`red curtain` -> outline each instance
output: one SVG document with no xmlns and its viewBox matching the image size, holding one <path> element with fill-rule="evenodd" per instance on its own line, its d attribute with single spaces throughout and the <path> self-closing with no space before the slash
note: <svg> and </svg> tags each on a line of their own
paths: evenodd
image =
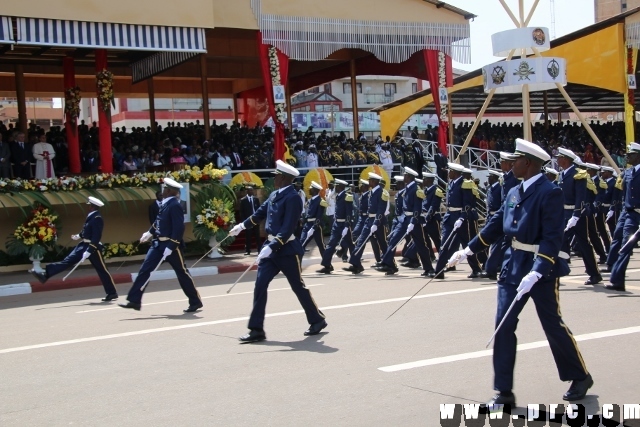
<svg viewBox="0 0 640 427">
<path fill-rule="evenodd" d="M 423 50 L 427 79 L 429 81 L 439 122 L 438 137 L 438 145 L 442 154 L 447 155 L 448 130 L 449 125 L 447 116 L 442 118 L 440 100 L 438 95 L 440 86 L 439 79 L 439 58 L 438 60 L 439 51 L 435 50 Z M 445 55 L 445 75 L 446 87 L 452 87 L 452 62 L 450 56 Z"/>
<path fill-rule="evenodd" d="M 274 156 L 277 161 L 277 159 L 284 160 L 285 148 L 285 134 L 284 123 L 279 122 L 276 115 L 271 76 L 269 56 L 269 45 L 263 44 L 261 32 L 257 32 L 258 49 L 263 79 L 265 93 L 270 115 L 273 119 L 276 127 L 275 132 Z M 288 70 L 289 60 L 287 56 L 278 50 L 277 52 L 279 63 L 281 81 L 281 85 L 286 86 L 288 78 Z M 285 101 L 290 103 L 290 100 Z"/>
<path fill-rule="evenodd" d="M 65 114 L 65 124 L 66 138 L 68 146 L 69 166 L 69 172 L 73 174 L 78 174 L 81 172 L 80 153 L 77 118 L 73 121 L 70 114 Z M 74 57 L 65 57 L 63 60 L 63 75 L 65 94 L 66 97 L 66 91 L 76 86 L 75 78 Z"/>
<path fill-rule="evenodd" d="M 98 108 L 99 136 L 99 149 L 101 164 L 101 173 L 113 173 L 113 161 L 111 133 L 111 120 L 110 113 L 108 113 L 104 110 L 99 102 L 97 102 Z M 95 68 L 97 73 L 107 69 L 107 53 L 105 49 L 95 49 Z"/>
</svg>

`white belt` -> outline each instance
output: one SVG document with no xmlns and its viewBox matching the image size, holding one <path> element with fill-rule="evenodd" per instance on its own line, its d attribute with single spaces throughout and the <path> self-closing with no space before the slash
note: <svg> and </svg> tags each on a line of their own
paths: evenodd
<svg viewBox="0 0 640 427">
<path fill-rule="evenodd" d="M 288 242 L 290 242 L 296 239 L 295 235 L 292 234 L 287 241 Z M 267 240 L 269 241 L 273 241 L 275 238 L 276 237 L 272 235 L 268 235 Z"/>
<path fill-rule="evenodd" d="M 498 211 L 493 211 L 492 213 L 490 210 L 489 215 L 496 215 L 494 214 Z"/>
<path fill-rule="evenodd" d="M 448 211 L 453 212 L 463 211 L 462 210 L 462 208 L 457 208 L 452 207 L 448 208 Z"/>
<path fill-rule="evenodd" d="M 426 213 L 421 213 L 421 215 L 420 216 L 425 218 L 429 215 Z"/>
<path fill-rule="evenodd" d="M 564 209 L 575 209 L 575 205 L 564 205 Z"/>
<path fill-rule="evenodd" d="M 368 217 L 370 218 L 374 218 L 378 215 L 376 214 L 368 214 Z"/>
<path fill-rule="evenodd" d="M 601 204 L 602 207 L 609 207 L 612 205 L 610 204 Z"/>
<path fill-rule="evenodd" d="M 539 245 L 521 243 L 514 238 L 511 243 L 512 248 L 518 250 L 534 253 L 536 257 L 539 250 Z M 564 259 L 569 259 L 569 255 L 565 252 L 560 251 L 557 257 Z"/>
<path fill-rule="evenodd" d="M 91 240 L 87 239 L 83 239 L 83 242 L 86 243 L 91 243 Z"/>
<path fill-rule="evenodd" d="M 317 219 L 315 218 L 309 218 L 308 217 L 307 222 L 313 222 Z"/>
<path fill-rule="evenodd" d="M 413 212 L 409 212 L 405 211 L 404 214 L 406 216 L 413 216 L 414 214 Z"/>
<path fill-rule="evenodd" d="M 339 223 L 343 223 L 347 220 L 345 219 L 336 219 L 335 221 Z"/>
</svg>

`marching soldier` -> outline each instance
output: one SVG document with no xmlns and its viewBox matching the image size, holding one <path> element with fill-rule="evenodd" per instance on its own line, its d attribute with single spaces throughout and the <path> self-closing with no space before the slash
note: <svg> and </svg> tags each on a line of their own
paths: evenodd
<svg viewBox="0 0 640 427">
<path fill-rule="evenodd" d="M 364 226 L 367 221 L 368 216 L 369 200 L 370 193 L 369 188 L 369 181 L 363 180 L 365 179 L 360 179 L 360 200 L 359 205 L 358 216 L 356 224 L 352 232 L 353 239 L 356 240 L 358 239 Z"/>
<path fill-rule="evenodd" d="M 45 268 L 45 272 L 41 272 L 33 270 L 28 270 L 43 284 L 50 278 L 88 259 L 95 269 L 100 279 L 106 293 L 106 295 L 101 301 L 108 302 L 118 299 L 117 291 L 112 277 L 105 266 L 101 251 L 103 246 L 100 242 L 104 225 L 103 219 L 99 212 L 99 208 L 104 206 L 104 203 L 95 197 L 88 197 L 89 214 L 87 216 L 82 230 L 79 234 L 71 235 L 72 239 L 79 242 L 72 252 L 62 261 L 48 264 Z"/>
<path fill-rule="evenodd" d="M 183 311 L 187 313 L 194 313 L 203 307 L 202 301 L 191 276 L 186 268 L 182 251 L 184 244 L 183 240 L 184 228 L 184 215 L 179 198 L 182 185 L 170 178 L 164 178 L 163 201 L 155 223 L 149 230 L 142 235 L 139 242 L 145 242 L 153 238 L 153 242 L 143 262 L 137 277 L 127 297 L 128 304 L 119 304 L 122 308 L 140 310 L 142 298 L 144 292 L 150 279 L 151 273 L 165 260 L 169 263 L 175 272 L 182 290 L 189 299 L 189 307 Z"/>
<path fill-rule="evenodd" d="M 619 215 L 621 202 L 621 196 L 622 181 L 618 182 L 616 172 L 612 167 L 606 166 L 602 166 L 602 179 L 607 183 L 607 189 L 603 201 L 603 211 L 605 211 L 605 221 L 611 236 L 614 234 L 617 219 Z"/>
<path fill-rule="evenodd" d="M 608 236 L 600 236 L 597 227 L 597 218 L 599 215 L 599 210 L 602 203 L 602 198 L 606 189 L 599 186 L 601 181 L 597 174 L 600 170 L 600 166 L 590 163 L 585 163 L 584 165 L 589 176 L 587 179 L 587 210 L 588 237 L 591 244 L 599 258 L 598 264 L 602 265 L 606 264 L 607 252 L 606 248 L 610 245 L 608 242 Z"/>
<path fill-rule="evenodd" d="M 487 193 L 486 203 L 487 215 L 485 225 L 488 224 L 491 218 L 501 207 L 502 194 L 502 189 L 500 185 L 500 178 L 504 175 L 500 172 L 495 170 L 489 170 L 489 174 L 488 178 L 489 186 Z M 499 255 L 502 242 L 498 241 L 492 244 L 489 250 L 489 254 L 480 277 L 495 280 L 497 279 L 497 275 L 502 266 L 502 263 L 497 261 L 501 258 Z"/>
<path fill-rule="evenodd" d="M 478 234 L 478 221 L 479 217 L 477 212 L 478 208 L 484 204 L 479 192 L 478 185 L 479 180 L 474 180 L 472 175 L 473 171 L 466 167 L 463 171 L 464 185 L 471 187 L 475 199 L 475 203 L 471 212 L 471 218 L 467 222 L 467 229 L 468 241 L 474 236 Z M 487 256 L 486 252 L 483 251 L 476 254 L 476 256 L 470 260 L 469 264 L 472 268 L 472 272 L 467 278 L 477 278 L 481 277 L 482 269 L 482 265 L 486 262 Z"/>
<path fill-rule="evenodd" d="M 437 183 L 436 179 L 439 175 L 432 173 L 423 173 L 423 180 L 426 198 L 423 204 L 422 214 L 424 219 L 424 223 L 425 237 L 428 237 L 431 242 L 427 241 L 427 246 L 430 250 L 431 260 L 435 262 L 435 255 L 432 248 L 440 249 L 441 241 L 440 239 L 441 233 L 440 225 L 441 221 L 441 216 L 440 211 L 442 199 L 445 197 L 444 193 Z"/>
<path fill-rule="evenodd" d="M 245 229 L 258 225 L 262 220 L 266 220 L 265 228 L 269 236 L 257 258 L 258 268 L 253 300 L 253 307 L 248 324 L 249 332 L 238 339 L 243 343 L 251 343 L 266 340 L 264 322 L 267 299 L 268 285 L 280 271 L 284 274 L 304 310 L 310 327 L 303 333 L 306 336 L 319 334 L 327 325 L 324 314 L 320 311 L 302 278 L 300 262 L 303 251 L 301 243 L 293 234 L 297 223 L 302 214 L 302 203 L 292 184 L 295 178 L 299 175 L 299 171 L 281 160 L 276 160 L 275 185 L 278 191 L 274 191 L 266 202 L 262 204 L 253 216 L 236 226 L 230 231 L 230 235 L 235 236 Z"/>
<path fill-rule="evenodd" d="M 334 270 L 331 261 L 339 243 L 343 242 L 342 250 L 341 254 L 346 254 L 347 250 L 353 253 L 353 246 L 351 234 L 350 223 L 353 207 L 353 195 L 347 192 L 348 182 L 339 179 L 335 179 L 336 194 L 336 205 L 335 209 L 334 222 L 332 226 L 330 240 L 322 256 L 321 265 L 324 267 L 316 272 L 323 274 L 329 274 Z"/>
<path fill-rule="evenodd" d="M 405 214 L 403 206 L 403 198 L 405 191 L 404 185 L 405 181 L 404 176 L 395 176 L 393 177 L 396 182 L 395 213 L 390 232 L 387 237 L 387 241 L 389 242 L 389 247 L 382 257 L 380 261 L 373 265 L 376 270 L 386 272 L 388 276 L 394 274 L 398 271 L 395 261 L 395 254 L 396 246 L 404 236 L 406 231 L 406 227 L 404 223 Z M 388 249 L 392 247 L 392 250 Z"/>
<path fill-rule="evenodd" d="M 562 250 L 562 254 L 569 254 L 571 242 L 575 236 L 576 246 L 583 259 L 589 278 L 585 281 L 585 285 L 593 285 L 602 281 L 602 277 L 598 269 L 593 249 L 589 243 L 587 217 L 587 172 L 576 168 L 575 162 L 578 158 L 571 150 L 560 148 L 557 159 L 559 165 L 563 170 L 560 176 L 560 184 L 564 197 L 564 221 L 566 225 Z"/>
<path fill-rule="evenodd" d="M 469 235 L 470 227 L 468 223 L 475 220 L 475 199 L 472 186 L 462 178 L 462 173 L 465 168 L 459 164 L 449 163 L 449 184 L 447 198 L 447 212 L 444 217 L 442 223 L 442 229 L 441 246 L 439 250 L 439 258 L 435 270 L 428 276 L 440 279 L 445 279 L 443 270 L 446 268 L 447 261 L 452 254 L 459 248 L 460 244 L 466 245 L 470 239 Z M 480 266 L 475 257 L 469 258 L 469 263 L 472 268 L 472 275 L 476 272 L 480 272 Z"/>
<path fill-rule="evenodd" d="M 615 230 L 612 243 L 608 262 L 612 265 L 610 280 L 605 288 L 617 291 L 625 291 L 625 276 L 627 267 L 634 247 L 636 242 L 629 240 L 633 236 L 637 239 L 637 235 L 640 225 L 640 144 L 632 142 L 628 148 L 627 157 L 627 163 L 633 166 L 622 173 L 622 188 L 623 200 L 622 211 Z"/>
<path fill-rule="evenodd" d="M 541 323 L 554 357 L 561 381 L 572 381 L 570 388 L 563 396 L 563 400 L 572 401 L 583 399 L 593 383 L 573 336 L 561 317 L 558 297 L 559 287 L 559 278 L 569 273 L 568 263 L 559 256 L 564 224 L 556 219 L 563 211 L 563 192 L 540 173 L 542 164 L 550 160 L 550 156 L 535 144 L 517 138 L 516 143 L 516 159 L 513 165 L 514 176 L 524 179 L 522 184 L 508 192 L 507 200 L 480 233 L 470 242 L 468 247 L 452 256 L 449 263 L 456 264 L 471 254 L 482 250 L 505 236 L 513 243 L 498 284 L 498 307 L 495 322 L 497 328 L 513 302 L 513 307 L 496 335 L 493 352 L 494 388 L 497 392 L 487 405 L 517 405 L 513 390 L 513 378 L 517 346 L 516 329 L 519 315 L 529 298 L 533 299 Z"/>
<path fill-rule="evenodd" d="M 350 257 L 349 262 L 352 266 L 343 268 L 343 270 L 352 272 L 354 274 L 361 274 L 364 270 L 361 261 L 364 246 L 369 238 L 376 241 L 382 253 L 386 252 L 387 246 L 385 228 L 386 221 L 385 212 L 388 199 L 388 194 L 380 184 L 382 177 L 372 172 L 368 175 L 370 189 L 369 204 L 367 214 L 368 216 L 355 246 L 355 253 Z"/>
<path fill-rule="evenodd" d="M 324 255 L 325 247 L 323 240 L 323 234 L 321 224 L 325 210 L 328 205 L 326 201 L 319 196 L 319 193 L 323 187 L 314 181 L 312 181 L 309 189 L 311 196 L 308 202 L 307 211 L 305 215 L 305 223 L 300 238 L 303 249 L 306 249 L 307 244 L 310 242 L 312 235 L 322 256 Z"/>
</svg>

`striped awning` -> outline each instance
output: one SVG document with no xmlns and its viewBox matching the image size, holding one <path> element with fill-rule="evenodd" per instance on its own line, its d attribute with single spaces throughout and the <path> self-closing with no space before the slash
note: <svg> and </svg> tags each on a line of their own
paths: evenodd
<svg viewBox="0 0 640 427">
<path fill-rule="evenodd" d="M 33 18 L 18 18 L 18 44 L 61 47 L 94 48 L 99 48 L 119 50 L 129 50 L 206 53 L 206 45 L 205 30 L 201 28 L 192 28 L 123 24 L 86 22 Z"/>
<path fill-rule="evenodd" d="M 158 52 L 131 64 L 132 76 L 132 83 L 134 84 L 166 71 L 184 62 L 197 56 L 199 53 L 189 52 Z"/>
<path fill-rule="evenodd" d="M 15 43 L 13 35 L 13 32 L 11 18 L 7 17 L 0 17 L 0 44 L 13 44 Z"/>
</svg>

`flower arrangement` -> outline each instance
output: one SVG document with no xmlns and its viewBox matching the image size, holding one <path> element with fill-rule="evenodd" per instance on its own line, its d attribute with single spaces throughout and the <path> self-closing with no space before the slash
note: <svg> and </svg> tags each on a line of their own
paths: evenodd
<svg viewBox="0 0 640 427">
<path fill-rule="evenodd" d="M 268 52 L 269 60 L 270 72 L 272 83 L 272 87 L 281 86 L 281 81 L 280 68 L 279 61 L 277 53 L 277 48 L 271 45 Z M 275 102 L 275 110 L 276 116 L 274 120 L 283 124 L 285 120 L 285 104 L 283 98 L 282 102 Z"/>
<path fill-rule="evenodd" d="M 52 250 L 57 240 L 59 226 L 57 224 L 58 216 L 49 208 L 41 204 L 36 203 L 27 218 L 20 224 L 9 238 L 7 242 L 7 248 L 10 255 L 28 254 L 31 258 L 42 259 L 47 251 Z"/>
<path fill-rule="evenodd" d="M 121 257 L 130 256 L 134 255 L 138 253 L 137 247 L 132 244 L 127 244 L 120 242 L 121 243 L 106 244 L 103 246 L 102 253 L 104 259 L 108 259 L 114 257 Z"/>
<path fill-rule="evenodd" d="M 203 240 L 207 240 L 215 236 L 217 241 L 222 241 L 227 235 L 229 230 L 235 223 L 234 203 L 215 198 L 206 201 L 195 210 L 195 220 L 193 230 L 196 237 Z"/>
<path fill-rule="evenodd" d="M 444 52 L 438 51 L 438 82 L 439 88 L 446 88 L 446 56 Z M 440 121 L 444 122 L 448 122 L 448 104 L 444 103 L 440 103 Z"/>
<path fill-rule="evenodd" d="M 104 69 L 96 74 L 97 90 L 98 94 L 97 95 L 99 102 L 102 108 L 105 112 L 109 113 L 111 109 L 111 105 L 114 104 L 113 74 L 113 73 L 105 69 Z"/>
<path fill-rule="evenodd" d="M 81 92 L 79 86 L 68 88 L 65 91 L 65 114 L 68 114 L 72 122 L 72 123 L 76 123 L 80 113 Z"/>
</svg>

